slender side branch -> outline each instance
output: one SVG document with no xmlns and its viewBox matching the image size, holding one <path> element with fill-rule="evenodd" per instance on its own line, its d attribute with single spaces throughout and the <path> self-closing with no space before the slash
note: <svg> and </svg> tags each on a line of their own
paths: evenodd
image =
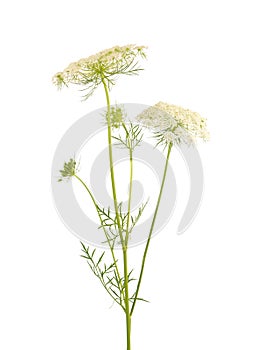
<svg viewBox="0 0 256 350">
<path fill-rule="evenodd" d="M 150 242 L 154 227 L 161 199 L 165 181 L 166 176 L 167 172 L 169 158 L 172 147 L 172 143 L 169 143 L 166 160 L 163 176 L 159 194 L 155 210 L 150 229 L 149 234 L 145 248 L 142 261 L 140 274 L 135 294 L 134 299 L 131 310 L 130 315 L 132 315 L 138 298 L 138 295 L 141 283 L 145 265 L 146 258 Z"/>
<path fill-rule="evenodd" d="M 126 229 L 125 245 L 126 247 L 128 246 L 129 234 L 129 229 L 131 212 L 131 208 L 132 190 L 133 172 L 133 156 L 132 151 L 131 144 L 130 140 L 128 140 L 129 146 L 129 154 L 130 172 L 129 187 L 128 206 L 127 222 Z"/>
</svg>

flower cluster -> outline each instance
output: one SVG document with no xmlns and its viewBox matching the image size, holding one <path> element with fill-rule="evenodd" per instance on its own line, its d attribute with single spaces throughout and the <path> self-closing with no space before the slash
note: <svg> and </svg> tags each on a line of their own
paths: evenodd
<svg viewBox="0 0 256 350">
<path fill-rule="evenodd" d="M 124 74 L 132 75 L 133 74 L 137 74 L 141 70 L 138 66 L 138 62 L 137 58 L 140 57 L 145 58 L 145 46 L 129 45 L 121 46 L 117 46 L 100 52 L 87 58 L 83 58 L 76 62 L 71 63 L 64 71 L 56 73 L 53 78 L 53 83 L 59 88 L 73 84 L 83 85 L 86 98 L 90 96 L 101 82 L 104 79 L 109 86 L 114 84 L 114 79 L 117 75 Z"/>
<path fill-rule="evenodd" d="M 60 179 L 59 177 L 58 182 L 64 181 L 62 180 L 65 179 L 69 180 L 72 176 L 74 176 L 76 173 L 76 162 L 75 160 L 71 158 L 68 163 L 66 162 L 64 163 L 63 170 L 60 170 L 60 175 L 61 173 Z"/>
<path fill-rule="evenodd" d="M 199 114 L 175 105 L 170 105 L 163 102 L 158 102 L 157 104 L 145 110 L 139 115 L 137 117 L 137 121 L 139 122 L 144 126 L 152 130 L 158 141 L 158 144 L 163 144 L 165 145 L 170 143 L 175 144 L 186 143 L 184 144 L 190 145 L 194 144 L 197 138 L 201 138 L 205 141 L 209 139 L 209 135 L 206 124 L 206 119 L 202 118 Z"/>
<path fill-rule="evenodd" d="M 110 109 L 110 123 L 113 128 L 119 128 L 120 126 L 124 121 L 124 115 L 125 117 L 124 111 L 122 106 L 117 105 L 115 106 L 111 106 Z M 106 113 L 106 122 L 107 124 L 107 119 L 108 113 Z"/>
</svg>

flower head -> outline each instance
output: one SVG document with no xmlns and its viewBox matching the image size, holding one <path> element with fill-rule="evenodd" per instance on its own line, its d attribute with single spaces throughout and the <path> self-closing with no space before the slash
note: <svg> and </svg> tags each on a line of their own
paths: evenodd
<svg viewBox="0 0 256 350">
<path fill-rule="evenodd" d="M 175 105 L 171 105 L 163 102 L 158 102 L 157 104 L 145 110 L 139 115 L 137 116 L 137 120 L 144 126 L 153 131 L 155 136 L 158 140 L 158 144 L 160 143 L 165 145 L 170 143 L 177 144 L 184 143 L 189 145 L 194 144 L 197 138 L 201 138 L 205 141 L 209 139 L 209 135 L 206 124 L 206 119 L 202 118 L 199 114 Z"/>
<path fill-rule="evenodd" d="M 100 52 L 87 58 L 83 58 L 76 62 L 71 63 L 63 72 L 59 72 L 53 76 L 53 83 L 59 88 L 73 84 L 83 85 L 85 92 L 86 90 L 85 98 L 88 98 L 94 91 L 104 78 L 109 86 L 114 84 L 114 79 L 117 75 L 124 74 L 132 75 L 133 74 L 137 74 L 141 70 L 138 66 L 138 57 L 145 58 L 145 46 L 129 45 L 125 46 L 117 46 Z"/>
<path fill-rule="evenodd" d="M 66 179 L 68 180 L 73 176 L 76 174 L 76 162 L 75 160 L 71 158 L 69 161 L 70 162 L 65 162 L 62 170 L 60 170 L 60 174 L 61 174 L 60 178 L 57 180 L 60 182 L 64 180 L 62 179 Z"/>
<path fill-rule="evenodd" d="M 111 106 L 110 111 L 110 123 L 113 128 L 119 128 L 120 126 L 124 121 L 124 111 L 122 107 L 122 106 L 117 105 L 115 106 Z M 108 113 L 106 113 L 106 122 L 108 118 Z"/>
</svg>

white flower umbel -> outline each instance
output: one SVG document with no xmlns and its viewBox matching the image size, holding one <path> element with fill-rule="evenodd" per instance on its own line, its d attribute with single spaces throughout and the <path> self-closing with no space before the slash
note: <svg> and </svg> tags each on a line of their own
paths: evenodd
<svg viewBox="0 0 256 350">
<path fill-rule="evenodd" d="M 71 64 L 61 72 L 56 73 L 53 78 L 53 83 L 59 88 L 72 84 L 81 85 L 83 86 L 82 91 L 85 91 L 84 96 L 86 100 L 102 82 L 103 79 L 105 79 L 109 87 L 115 83 L 115 78 L 120 74 L 135 75 L 142 69 L 138 67 L 138 58 L 145 58 L 145 46 L 129 45 L 124 46 L 116 46 L 112 48 L 104 50 L 87 58 L 83 58 Z"/>
<path fill-rule="evenodd" d="M 209 135 L 206 124 L 206 119 L 202 118 L 199 114 L 175 105 L 171 105 L 163 102 L 159 102 L 153 106 L 150 107 L 137 116 L 137 120 L 144 126 L 153 131 L 155 136 L 158 140 L 158 144 L 162 144 L 166 145 L 170 143 L 175 144 L 186 143 L 184 144 L 190 145 L 194 144 L 197 138 L 201 138 L 205 141 L 209 139 Z"/>
</svg>

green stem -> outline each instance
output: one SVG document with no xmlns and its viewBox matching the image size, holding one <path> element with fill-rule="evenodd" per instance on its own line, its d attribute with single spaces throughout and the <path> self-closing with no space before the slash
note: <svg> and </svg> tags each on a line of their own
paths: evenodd
<svg viewBox="0 0 256 350">
<path fill-rule="evenodd" d="M 108 135 L 108 142 L 109 158 L 110 166 L 111 180 L 112 190 L 114 203 L 115 213 L 116 211 L 117 224 L 121 241 L 123 247 L 123 237 L 120 219 L 118 208 L 118 204 L 116 191 L 115 180 L 113 162 L 112 141 L 111 125 L 110 106 L 110 99 L 107 85 L 103 76 L 102 75 L 102 80 L 105 92 L 107 103 L 107 115 Z"/>
<path fill-rule="evenodd" d="M 85 188 L 92 200 L 95 207 L 98 213 L 97 204 L 94 197 L 92 193 L 84 181 L 76 174 L 74 174 L 74 177 L 80 181 L 80 182 Z"/>
<path fill-rule="evenodd" d="M 129 300 L 128 271 L 128 259 L 127 254 L 129 235 L 129 229 L 130 219 L 131 207 L 132 191 L 133 169 L 133 160 L 131 142 L 130 143 L 129 133 L 124 123 L 122 123 L 122 125 L 126 133 L 126 136 L 128 140 L 129 152 L 130 171 L 129 186 L 128 204 L 127 217 L 126 229 L 125 242 L 125 247 L 123 247 L 123 251 L 124 271 L 124 276 L 125 296 L 125 300 L 126 322 L 126 326 L 127 346 L 127 350 L 131 350 L 131 320 Z"/>
<path fill-rule="evenodd" d="M 123 252 L 124 272 L 124 277 L 125 297 L 125 303 L 126 323 L 126 330 L 127 346 L 127 350 L 130 350 L 131 348 L 131 317 L 130 313 L 129 296 L 128 277 L 128 266 L 127 251 L 127 247 L 123 248 Z"/>
<path fill-rule="evenodd" d="M 131 310 L 130 315 L 132 315 L 136 304 L 141 283 L 145 265 L 146 258 L 150 242 L 154 227 L 161 199 L 165 181 L 166 176 L 168 167 L 168 163 L 172 147 L 172 143 L 170 143 L 168 147 L 168 150 L 165 164 L 163 176 L 159 194 L 155 210 L 150 229 L 149 234 L 145 248 L 142 261 L 140 274 L 135 294 L 134 299 Z"/>
<path fill-rule="evenodd" d="M 102 75 L 102 80 L 106 96 L 107 104 L 107 113 L 108 135 L 108 142 L 109 156 L 111 179 L 112 189 L 114 204 L 116 215 L 117 220 L 117 224 L 121 241 L 123 253 L 124 277 L 124 288 L 125 292 L 124 294 L 125 298 L 124 301 L 125 305 L 126 321 L 127 348 L 127 350 L 131 350 L 131 343 L 130 339 L 131 327 L 131 319 L 129 305 L 129 295 L 128 278 L 127 243 L 129 227 L 127 229 L 125 240 L 123 238 L 123 234 L 120 219 L 118 208 L 114 172 L 113 162 L 112 145 L 111 123 L 110 108 L 110 101 L 108 89 L 107 85 L 103 76 Z M 131 185 L 130 187 L 130 191 L 129 197 L 131 193 Z M 131 179 L 132 174 L 131 172 L 130 179 Z M 129 202 L 131 201 L 129 198 Z"/>
<path fill-rule="evenodd" d="M 128 206 L 127 221 L 126 234 L 125 241 L 125 245 L 128 246 L 129 234 L 129 228 L 131 211 L 131 207 L 132 191 L 133 172 L 133 158 L 131 146 L 129 140 L 129 153 L 130 171 L 129 188 Z"/>
</svg>

